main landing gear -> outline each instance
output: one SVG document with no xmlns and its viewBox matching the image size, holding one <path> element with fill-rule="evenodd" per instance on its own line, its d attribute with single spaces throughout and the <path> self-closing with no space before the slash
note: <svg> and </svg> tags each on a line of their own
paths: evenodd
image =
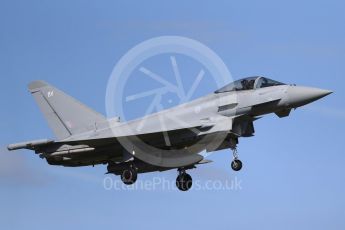
<svg viewBox="0 0 345 230">
<path fill-rule="evenodd" d="M 238 158 L 238 154 L 236 146 L 234 149 L 233 147 L 233 161 L 231 163 L 231 168 L 235 171 L 240 171 L 242 168 L 242 163 Z"/>
<path fill-rule="evenodd" d="M 178 170 L 179 174 L 176 180 L 176 184 L 177 188 L 181 191 L 188 191 L 192 186 L 192 178 L 184 169 L 180 169 Z"/>
<path fill-rule="evenodd" d="M 131 185 L 135 183 L 137 179 L 137 174 L 138 176 L 137 169 L 133 166 L 131 164 L 131 166 L 123 170 L 121 175 L 121 179 L 123 183 L 127 185 Z"/>
<path fill-rule="evenodd" d="M 192 182 L 192 178 L 188 173 L 187 174 L 185 169 L 178 169 L 179 174 L 178 175 L 176 180 L 176 184 L 177 188 L 181 191 L 187 191 L 191 189 L 193 181 Z M 121 179 L 123 183 L 127 185 L 131 185 L 135 183 L 137 179 L 137 170 L 134 166 L 130 166 L 122 171 L 121 175 Z"/>
<path fill-rule="evenodd" d="M 181 191 L 187 191 L 191 189 L 193 182 L 192 177 L 187 173 L 185 168 L 179 168 L 178 171 L 179 173 L 176 179 L 176 184 L 177 188 Z M 137 180 L 137 178 L 138 174 L 137 169 L 134 165 L 130 165 L 122 171 L 121 175 L 121 179 L 125 185 L 130 185 L 134 184 Z M 242 163 L 239 159 L 237 150 L 236 146 L 232 148 L 233 154 L 233 160 L 231 163 L 231 168 L 235 171 L 240 171 L 243 167 Z"/>
</svg>

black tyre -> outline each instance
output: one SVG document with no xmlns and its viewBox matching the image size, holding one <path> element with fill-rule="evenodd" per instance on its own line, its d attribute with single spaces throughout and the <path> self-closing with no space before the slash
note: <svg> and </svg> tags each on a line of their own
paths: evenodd
<svg viewBox="0 0 345 230">
<path fill-rule="evenodd" d="M 127 185 L 131 185 L 135 183 L 137 179 L 137 173 L 135 169 L 131 168 L 124 170 L 121 175 L 121 179 L 123 183 Z"/>
<path fill-rule="evenodd" d="M 176 184 L 177 188 L 181 191 L 189 191 L 187 190 L 191 189 L 192 185 L 192 178 L 189 174 L 185 173 L 183 173 L 178 176 L 176 180 Z"/>
<path fill-rule="evenodd" d="M 237 160 L 232 161 L 231 166 L 231 168 L 235 171 L 240 171 L 242 168 L 242 162 L 240 160 L 236 159 Z"/>
</svg>

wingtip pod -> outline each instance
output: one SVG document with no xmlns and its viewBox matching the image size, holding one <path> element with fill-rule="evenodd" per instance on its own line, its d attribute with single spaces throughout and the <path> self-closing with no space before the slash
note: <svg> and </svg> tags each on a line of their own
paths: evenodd
<svg viewBox="0 0 345 230">
<path fill-rule="evenodd" d="M 50 144 L 55 142 L 52 140 L 46 139 L 42 139 L 44 140 L 37 140 L 26 142 L 19 143 L 13 144 L 8 145 L 7 148 L 10 151 L 21 149 L 32 149 L 36 147 L 45 145 Z"/>
<path fill-rule="evenodd" d="M 49 84 L 44 81 L 40 80 L 35 80 L 37 81 L 33 81 L 28 84 L 28 88 L 31 93 L 35 92 L 44 87 L 49 86 Z"/>
</svg>

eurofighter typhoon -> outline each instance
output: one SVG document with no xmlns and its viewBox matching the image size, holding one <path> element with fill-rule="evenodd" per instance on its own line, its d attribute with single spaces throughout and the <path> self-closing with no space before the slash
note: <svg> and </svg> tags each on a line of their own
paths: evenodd
<svg viewBox="0 0 345 230">
<path fill-rule="evenodd" d="M 54 133 L 56 138 L 52 140 L 48 139 L 31 141 L 8 145 L 9 150 L 27 149 L 32 150 L 51 165 L 56 165 L 68 167 L 91 166 L 102 164 L 107 165 L 107 173 L 119 175 L 125 184 L 130 185 L 136 182 L 138 174 L 149 172 L 177 169 L 176 185 L 179 190 L 186 191 L 192 187 L 192 178 L 186 171 L 211 161 L 204 159 L 201 153 L 230 149 L 233 154 L 231 165 L 233 170 L 238 171 L 243 168 L 237 152 L 237 146 L 241 137 L 250 137 L 254 135 L 254 121 L 267 114 L 274 113 L 280 118 L 289 116 L 291 110 L 300 107 L 333 93 L 327 90 L 286 84 L 263 77 L 250 77 L 233 82 L 210 94 L 192 101 L 131 121 L 121 122 L 119 118 L 108 119 L 101 114 L 89 108 L 70 96 L 43 81 L 35 81 L 29 84 L 29 89 Z"/>
</svg>

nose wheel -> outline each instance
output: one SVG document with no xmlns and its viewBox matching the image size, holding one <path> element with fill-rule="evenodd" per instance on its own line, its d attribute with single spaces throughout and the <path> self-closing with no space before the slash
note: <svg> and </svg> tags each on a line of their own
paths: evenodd
<svg viewBox="0 0 345 230">
<path fill-rule="evenodd" d="M 242 162 L 240 160 L 236 159 L 237 160 L 233 160 L 231 163 L 231 168 L 235 171 L 240 171 L 242 168 Z"/>
<path fill-rule="evenodd" d="M 237 148 L 234 148 L 233 151 L 233 161 L 231 163 L 231 167 L 235 172 L 236 170 L 236 172 L 241 170 L 243 166 L 241 161 L 238 159 L 238 155 Z"/>
<path fill-rule="evenodd" d="M 176 180 L 176 184 L 177 188 L 181 191 L 188 191 L 192 186 L 192 178 L 189 174 L 184 171 L 186 170 L 179 170 L 179 174 Z"/>
</svg>

